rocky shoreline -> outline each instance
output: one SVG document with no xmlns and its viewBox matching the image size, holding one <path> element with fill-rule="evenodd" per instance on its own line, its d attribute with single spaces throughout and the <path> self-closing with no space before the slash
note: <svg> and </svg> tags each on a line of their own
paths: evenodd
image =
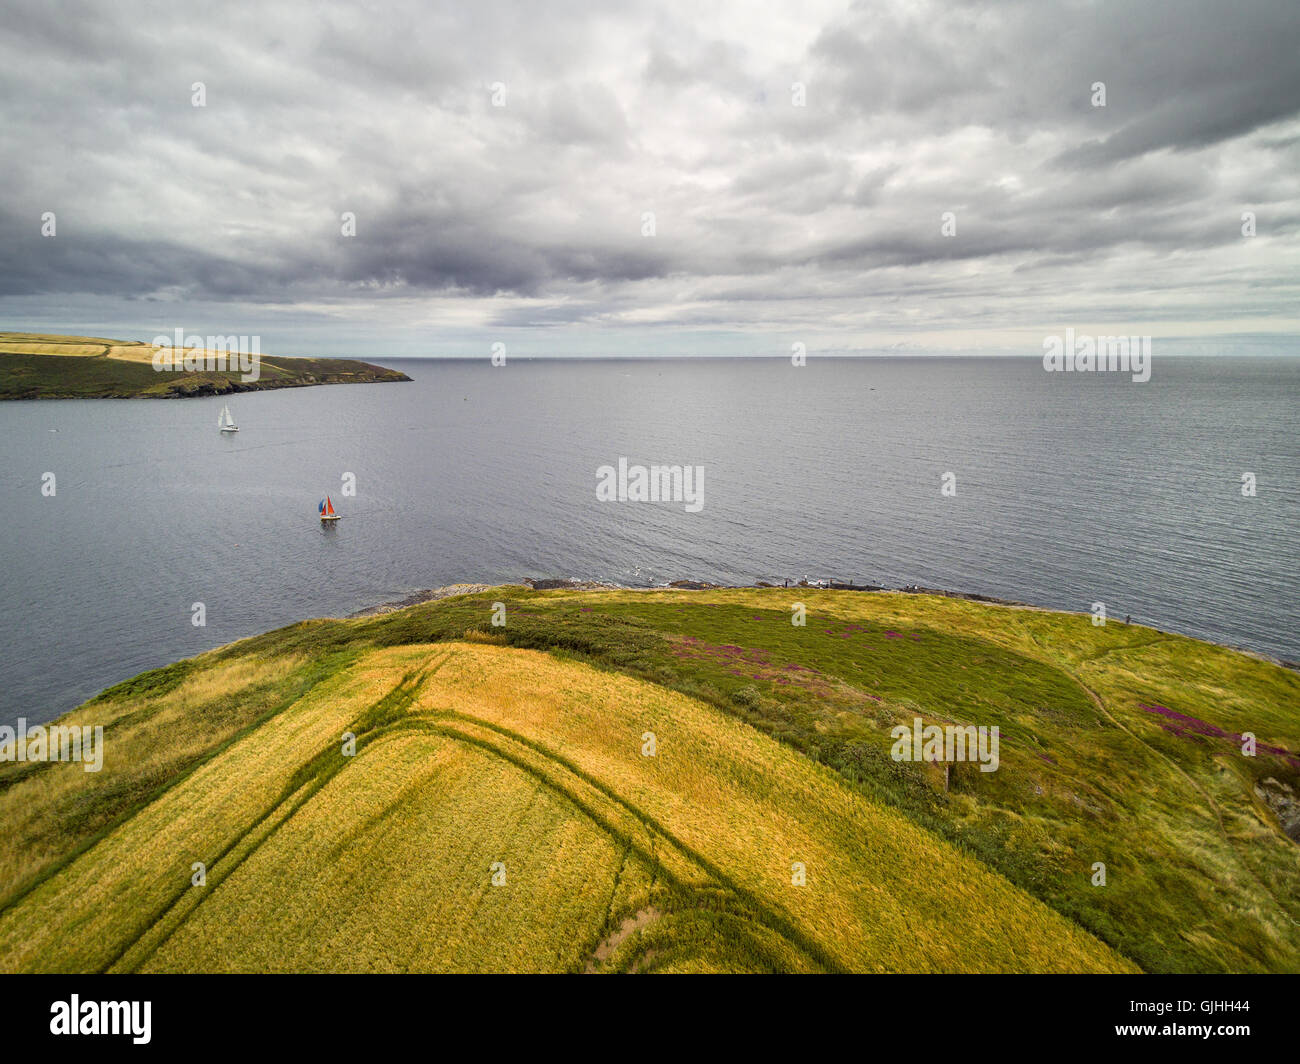
<svg viewBox="0 0 1300 1064">
<path fill-rule="evenodd" d="M 925 594 L 1028 609 L 1044 609 L 1028 603 L 977 594 L 922 587 L 917 584 L 894 588 L 877 585 L 828 581 L 792 582 L 782 585 L 760 581 L 745 586 L 682 579 L 655 586 L 635 586 L 597 580 L 522 578 L 514 583 L 532 590 L 561 590 L 584 591 L 613 590 L 648 592 L 670 590 L 749 590 L 779 588 L 821 590 Z M 417 591 L 401 599 L 382 603 L 350 614 L 351 618 L 374 616 L 449 597 L 480 593 L 499 585 L 480 583 L 459 583 Z"/>
<path fill-rule="evenodd" d="M 424 603 L 450 597 L 480 593 L 496 587 L 509 585 L 474 583 L 460 583 L 418 591 L 402 599 L 383 603 L 349 614 L 349 619 L 381 615 Z M 536 580 L 525 578 L 518 581 L 518 585 L 535 590 L 565 589 L 570 590 L 656 590 L 653 588 L 634 588 L 609 582 L 557 580 Z"/>
</svg>

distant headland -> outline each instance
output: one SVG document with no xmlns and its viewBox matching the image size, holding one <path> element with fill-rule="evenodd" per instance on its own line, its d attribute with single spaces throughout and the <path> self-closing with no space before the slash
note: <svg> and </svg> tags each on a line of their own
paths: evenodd
<svg viewBox="0 0 1300 1064">
<path fill-rule="evenodd" d="M 405 373 L 356 360 L 271 356 L 261 355 L 256 341 L 249 350 L 246 337 L 213 337 L 217 344 L 209 347 L 205 339 L 196 337 L 170 348 L 153 343 L 92 337 L 0 331 L 0 399 L 115 398 L 180 398 L 328 384 L 410 381 Z M 183 346 L 196 340 L 205 346 Z"/>
</svg>

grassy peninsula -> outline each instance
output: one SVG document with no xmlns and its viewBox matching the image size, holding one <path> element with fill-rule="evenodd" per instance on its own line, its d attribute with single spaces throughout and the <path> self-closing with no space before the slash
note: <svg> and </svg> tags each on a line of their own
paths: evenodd
<svg viewBox="0 0 1300 1064">
<path fill-rule="evenodd" d="M 243 380 L 239 370 L 217 369 L 160 372 L 153 367 L 154 346 L 150 343 L 103 338 L 0 331 L 0 399 L 89 398 L 176 398 L 338 383 L 366 383 L 410 380 L 404 373 L 356 360 L 261 356 L 258 380 Z"/>
<path fill-rule="evenodd" d="M 137 676 L 74 710 L 64 722 L 105 726 L 102 772 L 71 764 L 0 764 L 0 971 L 1089 971 L 1300 971 L 1300 847 L 1285 795 L 1300 792 L 1300 678 L 1293 670 L 1189 638 L 1067 614 L 926 595 L 782 588 L 637 591 L 532 590 L 513 584 L 356 619 L 307 621 Z M 1000 727 L 998 770 L 893 760 L 891 728 L 915 720 Z M 1255 755 L 1242 754 L 1242 734 L 1257 738 Z M 796 602 L 807 609 L 805 626 L 791 624 Z"/>
</svg>

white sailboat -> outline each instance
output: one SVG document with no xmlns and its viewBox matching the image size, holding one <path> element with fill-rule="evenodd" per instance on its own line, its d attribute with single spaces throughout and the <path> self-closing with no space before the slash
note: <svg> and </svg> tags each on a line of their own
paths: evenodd
<svg viewBox="0 0 1300 1064">
<path fill-rule="evenodd" d="M 222 411 L 219 415 L 218 422 L 219 428 L 222 433 L 232 433 L 238 431 L 228 404 L 223 407 Z"/>
</svg>

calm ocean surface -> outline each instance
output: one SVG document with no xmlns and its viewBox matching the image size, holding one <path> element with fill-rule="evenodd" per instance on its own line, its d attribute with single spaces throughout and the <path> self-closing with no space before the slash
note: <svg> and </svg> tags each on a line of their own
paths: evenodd
<svg viewBox="0 0 1300 1064">
<path fill-rule="evenodd" d="M 1300 359 L 1156 359 L 1151 381 L 1140 385 L 1119 374 L 1047 374 L 1038 359 L 900 359 L 784 361 L 484 362 L 394 361 L 415 383 L 310 388 L 239 395 L 229 401 L 241 431 L 223 438 L 215 427 L 222 399 L 0 403 L 3 596 L 0 606 L 0 721 L 49 719 L 122 678 L 232 640 L 312 616 L 341 615 L 427 587 L 462 581 L 499 582 L 526 577 L 581 577 L 645 586 L 685 578 L 741 583 L 804 577 L 943 587 L 1083 611 L 1102 600 L 1111 616 L 1300 659 L 1300 617 L 1294 559 L 1300 515 Z M 705 508 L 597 501 L 596 468 L 625 456 L 633 463 L 703 465 Z M 323 532 L 315 504 L 328 491 L 344 519 Z M 1257 474 L 1257 497 L 1241 496 L 1241 474 Z M 957 497 L 939 493 L 944 472 L 956 473 Z M 190 624 L 195 601 L 206 604 L 207 627 Z M 57 474 L 57 495 L 40 494 L 46 471 Z M 355 498 L 340 491 L 344 472 L 356 476 Z"/>
</svg>

